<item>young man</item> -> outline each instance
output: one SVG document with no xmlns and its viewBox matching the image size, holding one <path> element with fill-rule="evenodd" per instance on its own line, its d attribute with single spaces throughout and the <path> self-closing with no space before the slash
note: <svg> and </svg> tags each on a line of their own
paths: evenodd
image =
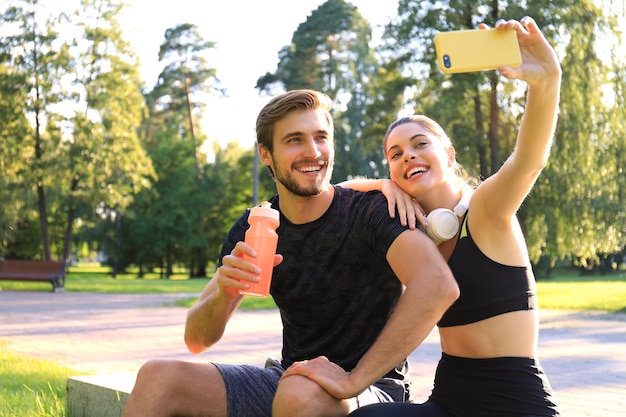
<svg viewBox="0 0 626 417">
<path fill-rule="evenodd" d="M 281 213 L 278 244 L 271 293 L 280 311 L 283 323 L 282 360 L 265 368 L 238 365 L 189 363 L 178 361 L 150 361 L 140 369 L 136 385 L 127 403 L 124 416 L 259 416 L 290 417 L 313 416 L 346 416 L 351 410 L 368 403 L 409 400 L 410 396 L 410 376 L 406 358 L 430 332 L 442 315 L 458 296 L 458 286 L 435 246 L 420 230 L 410 230 L 389 217 L 386 198 L 378 192 L 363 193 L 329 185 L 334 161 L 333 124 L 330 113 L 331 101 L 326 95 L 310 90 L 296 90 L 275 97 L 260 112 L 256 125 L 259 156 L 275 179 L 278 193 L 269 202 Z M 243 242 L 249 213 L 245 213 L 231 229 L 222 248 L 221 264 L 186 318 L 185 340 L 191 352 L 201 353 L 220 340 L 227 323 L 242 301 L 239 291 L 255 281 L 259 272 L 254 265 L 243 260 L 242 254 L 255 256 L 254 250 Z M 360 385 L 366 380 L 369 388 L 346 400 L 337 400 L 308 378 L 298 375 L 281 379 L 283 372 L 294 362 L 313 358 L 323 355 L 352 373 Z"/>
</svg>

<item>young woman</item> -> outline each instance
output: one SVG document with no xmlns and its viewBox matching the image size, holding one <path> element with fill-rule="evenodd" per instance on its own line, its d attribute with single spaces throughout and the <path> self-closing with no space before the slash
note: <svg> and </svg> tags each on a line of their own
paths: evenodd
<svg viewBox="0 0 626 417">
<path fill-rule="evenodd" d="M 383 141 L 384 152 L 389 163 L 391 180 L 364 180 L 343 184 L 352 188 L 384 190 L 392 206 L 399 205 L 400 213 L 415 210 L 398 194 L 389 194 L 389 190 L 398 187 L 417 201 L 426 214 L 442 207 L 454 211 L 460 225 L 451 239 L 438 243 L 439 250 L 446 259 L 459 285 L 460 297 L 438 322 L 442 351 L 431 396 L 425 404 L 383 404 L 364 407 L 352 413 L 351 417 L 417 416 L 473 417 L 496 416 L 559 416 L 550 385 L 537 358 L 538 316 L 534 280 L 524 238 L 515 214 L 547 162 L 557 119 L 561 70 L 556 54 L 532 18 L 525 17 L 519 21 L 498 21 L 495 27 L 500 30 L 514 29 L 517 34 L 523 58 L 523 64 L 517 68 L 503 67 L 498 70 L 506 77 L 526 81 L 528 88 L 526 106 L 514 151 L 500 169 L 473 190 L 461 179 L 450 140 L 439 125 L 425 116 L 412 116 L 399 119 L 390 126 Z M 342 372 L 324 357 L 295 365 L 288 373 L 299 373 L 316 381 L 334 396 L 340 397 L 356 387 L 349 373 Z"/>
</svg>

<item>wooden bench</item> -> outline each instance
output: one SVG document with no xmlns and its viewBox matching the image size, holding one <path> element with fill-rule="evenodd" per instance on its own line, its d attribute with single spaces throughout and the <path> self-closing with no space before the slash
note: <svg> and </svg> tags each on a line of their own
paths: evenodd
<svg viewBox="0 0 626 417">
<path fill-rule="evenodd" d="M 54 292 L 60 291 L 64 291 L 65 275 L 65 262 L 59 261 L 14 260 L 0 259 L 0 280 L 29 281 L 51 282 Z"/>
</svg>

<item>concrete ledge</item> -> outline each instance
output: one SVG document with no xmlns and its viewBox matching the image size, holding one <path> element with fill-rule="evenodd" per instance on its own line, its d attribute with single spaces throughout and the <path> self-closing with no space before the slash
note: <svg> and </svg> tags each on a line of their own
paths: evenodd
<svg viewBox="0 0 626 417">
<path fill-rule="evenodd" d="M 122 374 L 76 376 L 68 378 L 67 383 L 67 402 L 69 413 L 72 417 L 120 417 L 136 379 L 136 373 L 126 373 Z"/>
</svg>

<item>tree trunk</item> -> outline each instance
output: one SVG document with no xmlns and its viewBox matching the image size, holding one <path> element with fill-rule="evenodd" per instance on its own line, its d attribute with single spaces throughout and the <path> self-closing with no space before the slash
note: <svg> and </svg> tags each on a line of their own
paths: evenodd
<svg viewBox="0 0 626 417">
<path fill-rule="evenodd" d="M 168 245 L 166 252 L 166 274 L 165 278 L 169 280 L 173 273 L 172 259 L 171 252 L 171 245 Z"/>
<path fill-rule="evenodd" d="M 190 94 L 190 79 L 187 77 L 185 80 L 185 92 L 187 104 L 188 115 L 190 127 L 190 131 L 192 138 L 193 144 L 197 178 L 200 181 L 202 178 L 200 163 L 198 154 L 199 150 L 196 141 L 196 129 L 194 120 L 193 116 L 191 99 Z"/>
<path fill-rule="evenodd" d="M 63 250 L 63 260 L 68 262 L 70 255 L 71 245 L 73 230 L 73 222 L 75 218 L 76 209 L 73 203 L 73 196 L 78 186 L 79 181 L 79 177 L 76 173 L 72 180 L 68 207 L 67 220 L 65 236 Z"/>
<path fill-rule="evenodd" d="M 492 175 L 498 171 L 501 163 L 500 158 L 500 147 L 498 134 L 499 126 L 499 119 L 500 109 L 497 100 L 498 76 L 495 72 L 490 75 L 491 90 L 490 91 L 490 106 L 489 110 L 490 114 L 489 121 L 489 131 L 490 159 L 491 162 L 490 167 L 490 175 Z"/>
<path fill-rule="evenodd" d="M 43 252 L 43 260 L 50 261 L 51 257 L 47 212 L 44 186 L 42 177 L 39 173 L 37 168 L 36 182 L 39 217 Z M 35 111 L 35 166 L 40 167 L 43 156 L 42 144 L 41 140 L 40 129 L 39 111 L 37 108 Z M 39 93 L 36 94 L 39 98 Z"/>
<path fill-rule="evenodd" d="M 477 142 L 478 146 L 479 162 L 480 174 L 480 178 L 487 178 L 489 173 L 488 172 L 488 165 L 487 161 L 486 148 L 483 143 L 485 135 L 484 128 L 484 117 L 483 115 L 480 97 L 480 93 L 477 89 L 474 96 L 474 110 L 475 126 L 477 134 L 478 140 Z"/>
<path fill-rule="evenodd" d="M 42 243 L 43 247 L 43 260 L 50 261 L 51 257 L 50 243 L 49 238 L 48 223 L 45 194 L 43 183 L 41 178 L 38 178 L 37 182 L 37 194 L 39 215 L 41 234 Z"/>
<path fill-rule="evenodd" d="M 115 279 L 119 271 L 119 262 L 121 255 L 121 246 L 122 242 L 121 235 L 121 214 L 116 211 L 116 220 L 115 218 L 116 226 L 116 231 L 115 256 L 113 268 L 112 273 L 112 277 Z M 140 265 L 140 276 L 142 276 L 141 269 Z"/>
</svg>

